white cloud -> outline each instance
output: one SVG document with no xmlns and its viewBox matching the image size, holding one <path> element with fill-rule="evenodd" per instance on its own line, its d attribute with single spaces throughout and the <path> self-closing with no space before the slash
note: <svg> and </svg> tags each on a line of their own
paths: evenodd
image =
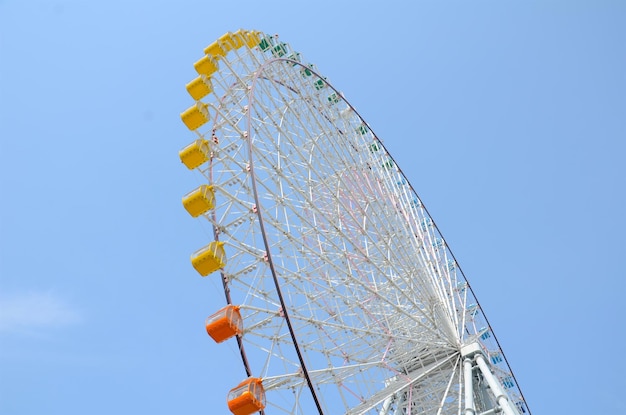
<svg viewBox="0 0 626 415">
<path fill-rule="evenodd" d="M 5 295 L 0 296 L 0 331 L 11 331 L 15 330 L 65 326 L 81 322 L 82 318 L 80 314 L 67 303 L 56 295 L 48 292 L 39 293 L 35 292 L 28 293 L 9 296 Z"/>
</svg>

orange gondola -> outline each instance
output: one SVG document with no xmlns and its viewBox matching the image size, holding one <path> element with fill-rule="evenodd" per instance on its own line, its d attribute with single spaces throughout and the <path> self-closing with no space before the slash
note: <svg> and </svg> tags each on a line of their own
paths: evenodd
<svg viewBox="0 0 626 415">
<path fill-rule="evenodd" d="M 236 387 L 231 390 L 228 395 L 227 401 L 229 409 L 234 415 L 250 415 L 265 408 L 265 392 L 263 387 L 261 378 L 255 378 L 251 377 L 243 381 Z"/>
<path fill-rule="evenodd" d="M 232 305 L 228 305 L 217 312 L 206 319 L 206 330 L 209 335 L 215 342 L 220 343 L 236 335 L 241 335 L 243 331 L 243 321 L 238 306 Z"/>
</svg>

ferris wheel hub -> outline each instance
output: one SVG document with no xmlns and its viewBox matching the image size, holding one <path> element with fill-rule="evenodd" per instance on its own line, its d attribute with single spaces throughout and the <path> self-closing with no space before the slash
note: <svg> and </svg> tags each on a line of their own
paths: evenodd
<svg viewBox="0 0 626 415">
<path fill-rule="evenodd" d="M 461 347 L 460 352 L 462 357 L 467 358 L 472 358 L 477 354 L 482 354 L 482 349 L 478 343 L 471 343 Z"/>
</svg>

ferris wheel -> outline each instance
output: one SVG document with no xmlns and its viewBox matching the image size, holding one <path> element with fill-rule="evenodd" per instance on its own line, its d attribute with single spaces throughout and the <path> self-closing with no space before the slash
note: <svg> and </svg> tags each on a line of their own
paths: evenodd
<svg viewBox="0 0 626 415">
<path fill-rule="evenodd" d="M 204 56 L 193 65 L 199 75 L 186 86 L 195 103 L 180 116 L 195 138 L 178 153 L 186 168 L 198 171 L 202 184 L 183 197 L 184 209 L 210 228 L 211 241 L 191 255 L 192 266 L 203 276 L 219 280 L 226 302 L 215 307 L 206 321 L 206 331 L 215 342 L 233 342 L 243 363 L 242 383 L 225 388 L 227 406 L 233 414 L 404 414 L 492 414 L 521 415 L 529 412 L 520 389 L 487 320 L 459 266 L 416 192 L 375 133 L 337 89 L 311 64 L 276 35 L 240 30 L 225 34 L 204 50 Z"/>
</svg>

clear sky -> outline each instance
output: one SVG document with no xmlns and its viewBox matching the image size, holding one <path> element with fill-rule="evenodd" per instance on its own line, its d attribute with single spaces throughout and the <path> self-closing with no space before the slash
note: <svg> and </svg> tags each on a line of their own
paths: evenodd
<svg viewBox="0 0 626 415">
<path fill-rule="evenodd" d="M 626 2 L 617 0 L 431 1 L 118 1 L 52 1 L 0 0 L 0 400 L 1 414 L 227 414 L 225 392 L 246 376 L 232 342 L 216 346 L 204 331 L 204 318 L 224 303 L 217 279 L 199 277 L 189 263 L 189 254 L 211 238 L 181 207 L 180 197 L 197 185 L 195 179 L 178 161 L 178 150 L 194 138 L 178 117 L 193 101 L 184 90 L 204 47 L 226 32 L 244 28 L 278 34 L 342 91 L 379 136 L 424 201 L 470 281 L 498 337 L 533 414 L 625 414 L 626 275 L 621 263 L 626 255 Z"/>
</svg>

